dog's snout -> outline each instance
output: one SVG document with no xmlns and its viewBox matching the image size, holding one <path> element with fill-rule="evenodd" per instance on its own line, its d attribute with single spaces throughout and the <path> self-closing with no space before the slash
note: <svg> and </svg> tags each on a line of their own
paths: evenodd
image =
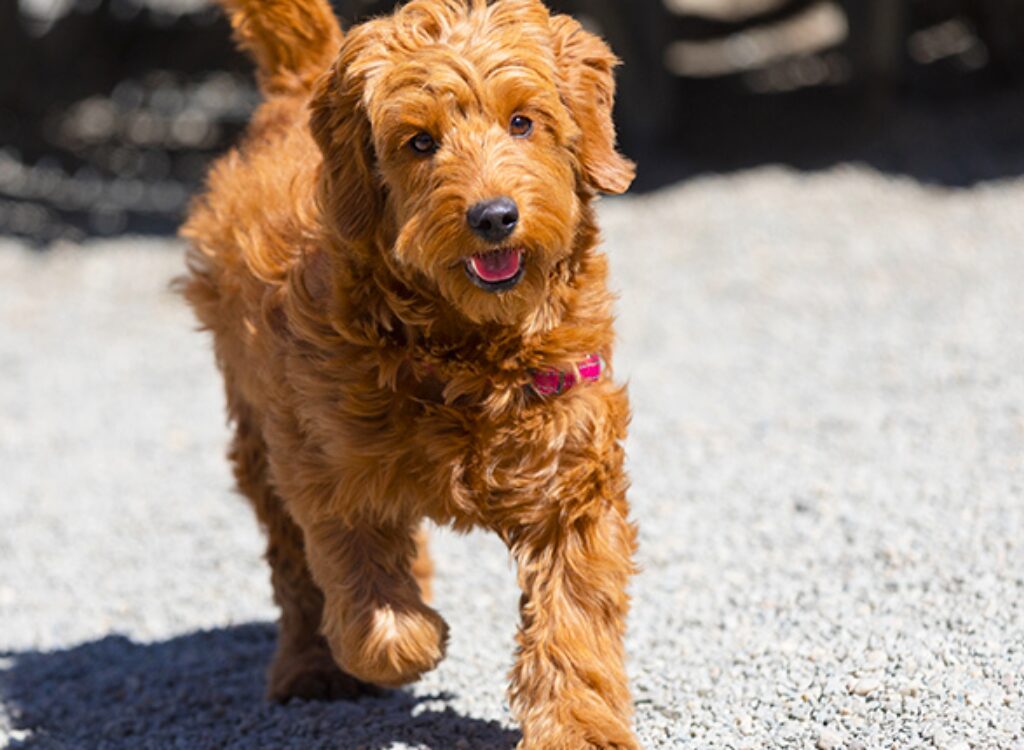
<svg viewBox="0 0 1024 750">
<path fill-rule="evenodd" d="M 494 199 L 478 203 L 470 208 L 467 213 L 467 221 L 472 231 L 482 238 L 490 242 L 498 242 L 512 234 L 519 221 L 519 211 L 517 205 L 511 198 L 504 197 Z"/>
</svg>

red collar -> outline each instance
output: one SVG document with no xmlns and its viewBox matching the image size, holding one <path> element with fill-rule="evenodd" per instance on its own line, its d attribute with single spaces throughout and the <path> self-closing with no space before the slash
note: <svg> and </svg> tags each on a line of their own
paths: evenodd
<svg viewBox="0 0 1024 750">
<path fill-rule="evenodd" d="M 528 387 L 543 398 L 561 395 L 583 382 L 595 382 L 601 379 L 606 369 L 606 365 L 600 354 L 591 354 L 574 365 L 571 370 L 531 370 L 532 379 Z M 412 375 L 419 385 L 419 396 L 432 401 L 441 401 L 444 385 L 437 377 L 433 368 L 427 365 L 423 376 Z M 410 367 L 410 373 L 414 372 L 410 358 L 407 362 Z"/>
<path fill-rule="evenodd" d="M 536 393 L 543 397 L 557 396 L 566 392 L 581 382 L 595 382 L 600 380 L 605 369 L 605 363 L 599 354 L 592 354 L 576 364 L 572 370 L 568 371 L 552 370 L 534 371 L 531 386 Z"/>
</svg>

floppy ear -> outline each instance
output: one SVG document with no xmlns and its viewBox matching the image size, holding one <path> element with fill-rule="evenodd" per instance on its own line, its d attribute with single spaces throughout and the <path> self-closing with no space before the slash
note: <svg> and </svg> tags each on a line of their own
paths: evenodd
<svg viewBox="0 0 1024 750">
<path fill-rule="evenodd" d="M 382 188 L 376 175 L 376 161 L 371 128 L 363 99 L 365 75 L 355 64 L 367 41 L 354 33 L 346 38 L 336 62 L 316 83 L 310 106 L 311 110 L 310 126 L 313 136 L 323 155 L 318 196 L 321 207 L 342 238 L 352 241 L 368 238 L 378 224 L 383 208 Z"/>
<path fill-rule="evenodd" d="M 578 22 L 566 15 L 553 15 L 550 20 L 562 97 L 582 132 L 578 146 L 581 164 L 586 179 L 593 188 L 604 193 L 619 194 L 626 191 L 635 177 L 635 165 L 618 153 L 615 147 L 616 137 L 612 114 L 615 90 L 613 71 L 619 61 L 602 39 L 584 30 Z"/>
</svg>

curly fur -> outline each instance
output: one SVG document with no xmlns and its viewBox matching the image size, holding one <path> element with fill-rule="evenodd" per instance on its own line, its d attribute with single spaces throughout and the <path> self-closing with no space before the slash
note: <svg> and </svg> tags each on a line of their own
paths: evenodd
<svg viewBox="0 0 1024 750">
<path fill-rule="evenodd" d="M 608 377 L 545 400 L 528 387 L 535 369 L 567 369 L 592 352 L 611 362 L 613 335 L 611 302 L 592 204 L 597 192 L 623 192 L 633 179 L 633 166 L 616 152 L 611 114 L 615 58 L 604 43 L 566 16 L 551 15 L 538 0 L 418 0 L 341 34 L 325 0 L 223 0 L 241 44 L 255 56 L 265 97 L 242 144 L 216 163 L 183 231 L 190 244 L 182 288 L 203 326 L 212 332 L 236 434 L 231 455 L 240 489 L 251 501 L 265 530 L 276 600 L 282 609 L 278 650 L 270 670 L 268 692 L 273 698 L 346 696 L 414 680 L 443 659 L 448 626 L 428 604 L 431 567 L 420 525 L 426 519 L 458 529 L 488 528 L 509 544 L 523 592 L 518 658 L 512 673 L 511 700 L 523 728 L 523 749 L 635 748 L 622 642 L 636 533 L 628 518 L 622 446 L 628 420 L 627 397 Z M 516 288 L 496 295 L 475 287 L 464 273 L 464 258 L 488 249 L 465 225 L 467 206 L 497 195 L 513 196 L 522 214 L 514 239 L 525 249 L 525 277 Z M 413 153 L 407 142 L 420 130 L 436 135 L 441 148 L 428 159 Z M 518 113 L 535 122 L 529 138 L 511 138 L 507 122 Z"/>
</svg>

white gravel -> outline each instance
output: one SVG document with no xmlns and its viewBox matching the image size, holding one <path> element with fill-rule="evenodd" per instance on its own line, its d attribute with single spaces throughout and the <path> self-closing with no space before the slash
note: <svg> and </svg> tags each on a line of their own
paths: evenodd
<svg viewBox="0 0 1024 750">
<path fill-rule="evenodd" d="M 805 176 L 773 168 L 695 181 L 648 197 L 606 202 L 602 212 L 621 300 L 619 375 L 629 379 L 635 413 L 629 449 L 642 548 L 629 641 L 638 729 L 647 748 L 1024 750 L 1024 179 L 944 191 L 850 167 Z M 439 605 L 454 629 L 449 660 L 415 688 L 355 704 L 263 705 L 261 673 L 272 646 L 274 613 L 255 522 L 230 487 L 220 388 L 206 340 L 165 284 L 179 270 L 181 249 L 175 242 L 127 239 L 35 253 L 0 239 L 0 748 L 512 748 L 516 740 L 503 695 L 513 647 L 517 594 L 502 546 L 489 536 L 436 534 Z"/>
</svg>

